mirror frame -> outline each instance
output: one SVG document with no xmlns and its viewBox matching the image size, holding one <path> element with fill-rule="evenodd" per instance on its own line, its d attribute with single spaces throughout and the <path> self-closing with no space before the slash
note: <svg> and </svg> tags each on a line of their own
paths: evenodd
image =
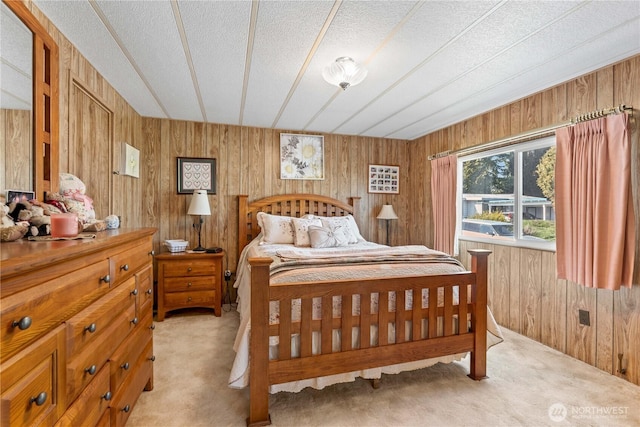
<svg viewBox="0 0 640 427">
<path fill-rule="evenodd" d="M 2 0 L 9 8 L 33 33 L 33 121 L 32 125 L 33 135 L 33 190 L 37 198 L 44 200 L 47 192 L 57 192 L 59 188 L 59 71 L 58 46 L 46 29 L 31 12 L 22 0 Z"/>
</svg>

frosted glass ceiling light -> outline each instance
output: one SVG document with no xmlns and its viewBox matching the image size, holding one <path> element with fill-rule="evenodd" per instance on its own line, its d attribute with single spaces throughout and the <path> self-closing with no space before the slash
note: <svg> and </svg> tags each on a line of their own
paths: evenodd
<svg viewBox="0 0 640 427">
<path fill-rule="evenodd" d="M 351 86 L 354 86 L 362 82 L 367 75 L 367 70 L 363 67 L 359 65 L 350 57 L 339 57 L 332 63 L 323 69 L 323 78 L 329 83 L 340 87 L 344 90 Z"/>
</svg>

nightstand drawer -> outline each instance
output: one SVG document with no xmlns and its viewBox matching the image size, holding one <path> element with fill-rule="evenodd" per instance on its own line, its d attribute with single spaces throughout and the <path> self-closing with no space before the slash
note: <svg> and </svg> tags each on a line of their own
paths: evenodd
<svg viewBox="0 0 640 427">
<path fill-rule="evenodd" d="M 163 272 L 165 277 L 190 276 L 203 276 L 216 274 L 215 262 L 205 259 L 201 260 L 193 259 L 191 260 L 182 260 L 163 264 Z"/>
<path fill-rule="evenodd" d="M 164 292 L 178 292 L 206 290 L 214 289 L 215 283 L 215 276 L 198 276 L 194 277 L 175 277 L 164 279 Z"/>
<path fill-rule="evenodd" d="M 192 292 L 182 292 L 165 294 L 164 298 L 165 304 L 175 308 L 211 305 L 216 301 L 216 291 L 194 291 Z"/>
</svg>

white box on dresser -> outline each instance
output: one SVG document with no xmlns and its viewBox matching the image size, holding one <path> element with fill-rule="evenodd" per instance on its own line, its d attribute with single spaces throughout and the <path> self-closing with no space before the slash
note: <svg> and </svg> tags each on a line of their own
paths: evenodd
<svg viewBox="0 0 640 427">
<path fill-rule="evenodd" d="M 153 252 L 152 240 L 155 228 L 119 229 L 96 233 L 96 239 L 84 240 L 34 242 L 25 240 L 2 243 L 0 255 L 0 323 L 0 426 L 40 425 L 47 426 L 120 426 L 125 424 L 129 414 L 143 390 L 151 390 L 153 386 Z"/>
</svg>

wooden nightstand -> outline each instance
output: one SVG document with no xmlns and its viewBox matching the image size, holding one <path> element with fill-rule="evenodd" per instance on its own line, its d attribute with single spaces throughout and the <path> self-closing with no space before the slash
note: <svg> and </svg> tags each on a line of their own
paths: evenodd
<svg viewBox="0 0 640 427">
<path fill-rule="evenodd" d="M 224 252 L 215 253 L 164 252 L 156 256 L 158 276 L 157 303 L 157 321 L 163 321 L 167 311 L 185 308 L 197 307 L 214 308 L 216 316 L 221 316 L 222 298 L 223 268 L 222 263 Z"/>
</svg>

